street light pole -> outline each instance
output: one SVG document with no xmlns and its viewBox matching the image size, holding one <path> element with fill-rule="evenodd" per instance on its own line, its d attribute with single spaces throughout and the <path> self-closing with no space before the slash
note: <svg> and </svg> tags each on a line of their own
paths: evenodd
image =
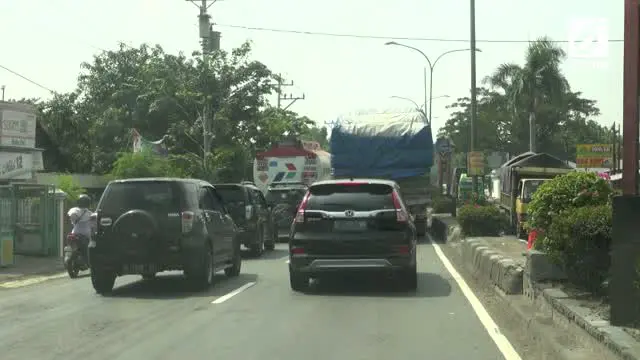
<svg viewBox="0 0 640 360">
<path fill-rule="evenodd" d="M 433 63 L 425 53 L 419 49 L 408 45 L 403 44 L 393 41 L 385 43 L 385 45 L 392 45 L 404 47 L 419 52 L 427 62 L 429 66 L 430 78 L 428 91 L 429 93 L 428 118 L 428 122 L 431 123 L 432 111 L 432 102 L 433 98 L 432 94 L 433 82 L 433 77 L 434 69 L 440 59 L 444 56 L 455 52 L 468 51 L 472 49 L 476 49 L 472 52 L 475 58 L 475 52 L 481 52 L 481 50 L 475 47 L 475 41 L 472 45 L 471 49 L 458 49 L 447 51 L 441 54 L 437 57 Z M 424 79 L 425 113 L 427 112 L 427 90 L 426 71 L 426 67 L 424 70 Z"/>
<path fill-rule="evenodd" d="M 425 118 L 427 115 L 427 69 L 426 65 L 423 69 L 424 87 L 424 106 Z M 431 121 L 431 116 L 429 113 L 428 123 L 432 122 Z M 431 105 L 429 104 L 428 110 L 431 111 Z"/>
</svg>

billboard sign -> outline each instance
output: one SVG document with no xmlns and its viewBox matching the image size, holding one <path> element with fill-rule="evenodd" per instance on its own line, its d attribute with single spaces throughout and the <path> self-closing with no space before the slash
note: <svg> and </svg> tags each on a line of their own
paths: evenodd
<svg viewBox="0 0 640 360">
<path fill-rule="evenodd" d="M 33 113 L 22 111 L 4 109 L 0 111 L 0 146 L 30 148 L 35 148 L 36 142 L 36 115 Z"/>
<path fill-rule="evenodd" d="M 578 144 L 576 152 L 576 166 L 579 168 L 612 168 L 613 164 L 613 146 L 610 144 Z"/>
<path fill-rule="evenodd" d="M 475 151 L 477 152 L 468 152 L 468 162 L 467 160 L 468 167 L 468 176 L 480 176 L 484 175 L 485 165 L 485 160 L 483 152 Z"/>
</svg>

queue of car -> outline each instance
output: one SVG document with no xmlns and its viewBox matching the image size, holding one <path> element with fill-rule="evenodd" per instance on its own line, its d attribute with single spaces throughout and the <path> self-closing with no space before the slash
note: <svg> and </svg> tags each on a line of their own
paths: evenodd
<svg viewBox="0 0 640 360">
<path fill-rule="evenodd" d="M 301 183 L 273 184 L 264 195 L 253 183 L 215 184 L 193 179 L 149 178 L 118 180 L 108 183 L 94 214 L 95 231 L 89 246 L 92 285 L 97 293 L 105 295 L 111 292 L 118 276 L 137 274 L 149 282 L 160 272 L 174 270 L 183 271 L 187 280 L 200 289 L 207 289 L 213 284 L 215 272 L 222 271 L 229 277 L 239 276 L 242 264 L 241 249 L 245 246 L 256 258 L 275 247 L 277 241 L 289 242 L 289 275 L 292 291 L 307 291 L 310 279 L 338 272 L 364 271 L 396 276 L 406 290 L 415 290 L 417 285 L 416 258 L 416 228 L 402 199 L 399 186 L 394 181 L 369 179 L 330 180 L 317 182 L 308 187 Z"/>
</svg>

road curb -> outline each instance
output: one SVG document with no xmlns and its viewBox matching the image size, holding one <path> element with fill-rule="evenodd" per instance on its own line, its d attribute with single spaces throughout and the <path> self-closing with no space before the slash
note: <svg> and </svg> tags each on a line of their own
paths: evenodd
<svg viewBox="0 0 640 360">
<path fill-rule="evenodd" d="M 525 269 L 514 261 L 485 246 L 480 238 L 465 239 L 461 236 L 453 234 L 459 233 L 459 227 L 453 218 L 442 215 L 433 217 L 431 234 L 447 244 L 441 247 L 456 265 L 477 284 L 490 290 L 502 299 L 518 319 L 521 329 L 532 334 L 531 341 L 542 346 L 548 346 L 556 356 L 552 359 L 582 359 L 584 354 L 566 349 L 568 340 L 557 341 L 552 334 L 560 330 L 569 338 L 590 351 L 590 356 L 584 359 L 593 359 L 594 352 L 598 354 L 597 358 L 602 360 L 609 359 L 640 360 L 640 343 L 621 328 L 610 326 L 609 322 L 592 315 L 590 310 L 579 305 L 577 300 L 572 299 L 558 288 L 545 287 L 545 283 L 532 283 L 524 273 Z"/>
<path fill-rule="evenodd" d="M 495 284 L 488 284 L 487 281 L 483 281 L 469 272 L 462 259 L 460 244 L 457 244 L 449 244 L 441 247 L 447 256 L 462 272 L 463 276 L 471 279 L 471 281 L 490 293 L 500 299 L 500 307 L 502 316 L 508 318 L 513 327 L 522 332 L 526 333 L 526 346 L 538 349 L 543 349 L 544 357 L 536 358 L 542 360 L 577 360 L 576 356 L 569 354 L 565 344 L 559 342 L 554 339 L 548 325 L 543 327 L 539 322 L 536 315 L 528 313 L 522 306 L 525 302 L 523 298 L 519 307 L 513 297 L 521 297 L 521 295 L 508 295 Z"/>
<path fill-rule="evenodd" d="M 26 281 L 31 279 L 45 277 L 56 276 L 60 275 L 65 274 L 65 270 L 63 267 L 58 269 L 54 269 L 49 271 L 43 271 L 35 273 L 17 275 L 5 278 L 0 278 L 0 289 L 4 285 L 10 283 Z"/>
<path fill-rule="evenodd" d="M 576 300 L 572 299 L 560 289 L 554 288 L 543 289 L 537 288 L 540 294 L 548 304 L 563 317 L 565 321 L 571 322 L 586 332 L 596 341 L 604 346 L 615 354 L 621 359 L 628 360 L 636 360 L 640 359 L 640 343 L 622 329 L 623 328 L 611 326 L 609 322 L 598 317 L 591 315 L 591 310 L 578 304 Z"/>
</svg>

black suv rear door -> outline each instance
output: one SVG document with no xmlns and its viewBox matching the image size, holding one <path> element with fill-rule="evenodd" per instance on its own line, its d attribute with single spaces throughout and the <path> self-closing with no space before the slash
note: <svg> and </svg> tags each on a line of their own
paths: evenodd
<svg viewBox="0 0 640 360">
<path fill-rule="evenodd" d="M 225 250 L 226 245 L 224 240 L 225 234 L 222 217 L 222 215 L 216 208 L 213 195 L 208 187 L 200 186 L 199 193 L 199 199 L 200 207 L 203 213 L 209 239 L 212 241 L 214 260 L 216 263 L 220 261 L 225 257 L 226 249 Z"/>
<path fill-rule="evenodd" d="M 108 241 L 116 243 L 129 255 L 147 255 L 154 250 L 159 250 L 178 245 L 181 234 L 181 224 L 179 214 L 181 207 L 182 188 L 176 182 L 164 181 L 132 181 L 130 182 L 116 182 L 109 185 L 105 191 L 97 208 L 100 217 L 98 220 Z M 143 235 L 150 231 L 152 232 L 150 241 L 142 241 Z M 138 216 L 126 216 L 132 209 L 142 213 Z M 144 220 L 146 214 L 152 218 L 151 225 Z"/>
<path fill-rule="evenodd" d="M 208 186 L 207 188 L 212 196 L 214 209 L 221 214 L 220 221 L 221 219 L 221 226 L 220 230 L 222 235 L 222 239 L 224 243 L 222 246 L 224 253 L 225 259 L 228 259 L 233 256 L 234 246 L 234 241 L 236 234 L 236 225 L 230 213 L 224 204 L 224 201 L 215 188 Z"/>
<path fill-rule="evenodd" d="M 273 234 L 274 230 L 272 225 L 271 214 L 269 207 L 261 191 L 256 188 L 248 188 L 249 191 L 253 200 L 254 211 L 258 218 L 258 224 L 262 224 L 267 230 L 267 234 Z M 265 239 L 266 242 L 269 239 Z"/>
<path fill-rule="evenodd" d="M 246 215 L 246 205 L 250 204 L 246 194 L 247 190 L 244 186 L 237 184 L 223 184 L 219 185 L 214 185 L 217 193 L 222 199 L 223 203 L 233 219 L 237 226 L 246 227 L 247 222 Z"/>
</svg>

